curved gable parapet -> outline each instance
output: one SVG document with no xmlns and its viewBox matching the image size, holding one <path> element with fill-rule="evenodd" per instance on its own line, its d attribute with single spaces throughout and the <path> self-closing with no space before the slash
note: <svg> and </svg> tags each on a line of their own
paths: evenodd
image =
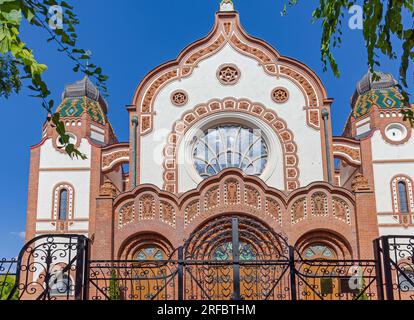
<svg viewBox="0 0 414 320">
<path fill-rule="evenodd" d="M 359 166 L 362 164 L 361 147 L 359 141 L 343 137 L 333 137 L 333 151 L 334 157 L 338 158 L 344 161 L 348 164 L 354 166 Z"/>
<path fill-rule="evenodd" d="M 129 163 L 130 159 L 130 148 L 129 143 L 117 143 L 119 144 L 114 144 L 104 148 L 102 148 L 102 153 L 101 166 L 103 172 L 109 172 L 115 167 L 121 164 Z"/>
<path fill-rule="evenodd" d="M 306 105 L 302 106 L 307 110 L 307 121 L 310 126 L 319 129 L 321 125 L 319 109 L 332 102 L 327 97 L 326 91 L 320 79 L 310 68 L 296 60 L 281 56 L 276 49 L 267 43 L 246 33 L 240 23 L 238 14 L 234 12 L 218 12 L 216 16 L 215 24 L 211 32 L 205 37 L 193 43 L 183 50 L 175 60 L 166 63 L 154 69 L 142 80 L 135 92 L 132 103 L 140 119 L 140 133 L 144 135 L 149 133 L 153 130 L 154 101 L 162 88 L 173 81 L 189 77 L 197 67 L 200 62 L 217 53 L 227 44 L 241 54 L 256 60 L 266 74 L 279 78 L 286 78 L 295 84 L 301 91 L 304 97 Z"/>
<path fill-rule="evenodd" d="M 258 216 L 280 227 L 284 224 L 294 225 L 313 216 L 332 216 L 333 221 L 340 220 L 349 225 L 354 223 L 353 215 L 355 203 L 355 196 L 346 189 L 333 186 L 325 182 L 315 182 L 306 187 L 288 193 L 269 187 L 258 177 L 248 176 L 238 169 L 225 169 L 219 174 L 203 181 L 196 189 L 187 192 L 178 196 L 174 194 L 164 191 L 153 185 L 141 185 L 132 190 L 117 197 L 114 202 L 114 210 L 119 213 L 114 216 L 121 216 L 125 203 L 135 207 L 135 218 L 136 222 L 163 220 L 173 228 L 180 223 L 184 228 L 196 221 L 200 222 L 207 217 L 215 215 L 236 212 Z M 326 201 L 326 210 L 323 214 L 313 211 L 313 201 L 322 201 Z M 307 203 L 308 211 L 304 210 L 304 216 L 297 219 L 294 215 L 296 209 L 302 202 Z M 335 206 L 347 208 L 348 212 L 335 216 Z M 170 215 L 169 221 L 162 212 L 166 208 Z M 321 193 L 325 199 L 320 199 Z M 314 208 L 321 208 L 320 204 Z M 314 197 L 320 197 L 315 200 Z"/>
</svg>

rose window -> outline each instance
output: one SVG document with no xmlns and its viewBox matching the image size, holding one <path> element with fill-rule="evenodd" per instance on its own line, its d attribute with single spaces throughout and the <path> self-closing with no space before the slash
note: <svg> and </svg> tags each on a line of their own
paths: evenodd
<svg viewBox="0 0 414 320">
<path fill-rule="evenodd" d="M 219 68 L 217 75 L 220 82 L 225 85 L 231 85 L 237 83 L 240 77 L 240 72 L 238 68 L 234 65 L 224 65 Z"/>
<path fill-rule="evenodd" d="M 284 88 L 275 88 L 272 92 L 272 99 L 277 103 L 283 103 L 287 102 L 289 98 L 289 94 L 287 90 Z"/>
<path fill-rule="evenodd" d="M 177 106 L 183 106 L 188 102 L 188 98 L 187 94 L 183 91 L 176 91 L 172 93 L 171 98 L 172 103 Z"/>
<path fill-rule="evenodd" d="M 227 168 L 238 168 L 250 175 L 260 176 L 263 172 L 266 166 L 268 159 L 268 149 L 260 130 L 255 130 L 237 125 L 223 125 L 208 130 L 200 137 L 196 137 L 195 147 L 193 155 L 195 167 L 202 178 L 207 178 L 214 175 Z"/>
</svg>

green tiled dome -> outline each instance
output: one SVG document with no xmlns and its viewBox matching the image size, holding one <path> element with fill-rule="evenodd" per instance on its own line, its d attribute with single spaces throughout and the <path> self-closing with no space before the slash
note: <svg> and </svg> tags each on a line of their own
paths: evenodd
<svg viewBox="0 0 414 320">
<path fill-rule="evenodd" d="M 363 95 L 358 97 L 358 98 L 353 109 L 353 117 L 358 118 L 363 116 L 369 112 L 371 107 L 375 105 L 382 109 L 386 109 L 399 108 L 403 107 L 403 96 L 395 86 L 391 88 L 383 89 L 372 89 Z"/>
<path fill-rule="evenodd" d="M 66 86 L 62 96 L 62 102 L 57 109 L 61 117 L 81 117 L 85 112 L 90 116 L 92 120 L 100 124 L 104 125 L 106 121 L 106 115 L 108 108 L 108 106 L 104 98 L 101 96 L 99 91 L 89 79 L 88 77 L 84 77 L 83 79 L 72 84 Z"/>
<path fill-rule="evenodd" d="M 65 98 L 60 105 L 57 110 L 61 117 L 80 117 L 86 112 L 88 113 L 92 120 L 100 124 L 105 125 L 105 116 L 100 105 L 98 101 L 93 100 L 87 97 L 82 97 L 80 98 Z"/>
<path fill-rule="evenodd" d="M 403 107 L 403 97 L 397 87 L 397 83 L 390 73 L 377 72 L 378 79 L 374 80 L 372 78 L 372 73 L 368 72 L 357 84 L 357 88 L 351 100 L 352 109 L 353 109 L 352 115 L 356 118 L 362 117 L 370 112 L 372 106 L 376 106 L 381 109 L 391 109 Z"/>
</svg>

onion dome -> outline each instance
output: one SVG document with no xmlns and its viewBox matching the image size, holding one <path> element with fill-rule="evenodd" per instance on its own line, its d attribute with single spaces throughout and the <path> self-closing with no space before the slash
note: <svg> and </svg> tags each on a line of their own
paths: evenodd
<svg viewBox="0 0 414 320">
<path fill-rule="evenodd" d="M 376 75 L 380 78 L 375 80 L 372 79 L 373 75 L 370 71 L 358 82 L 356 90 L 351 99 L 351 104 L 353 111 L 353 118 L 359 118 L 369 113 L 372 107 L 376 106 L 381 109 L 390 109 L 403 107 L 403 97 L 397 86 L 397 82 L 390 73 L 376 72 Z"/>
<path fill-rule="evenodd" d="M 105 100 L 101 95 L 99 91 L 89 79 L 88 77 L 84 77 L 82 80 L 66 86 L 62 96 L 62 102 L 59 106 L 56 112 L 59 112 L 61 117 L 80 117 L 86 112 L 92 120 L 104 126 L 106 122 L 106 115 L 108 108 L 108 106 Z"/>
</svg>

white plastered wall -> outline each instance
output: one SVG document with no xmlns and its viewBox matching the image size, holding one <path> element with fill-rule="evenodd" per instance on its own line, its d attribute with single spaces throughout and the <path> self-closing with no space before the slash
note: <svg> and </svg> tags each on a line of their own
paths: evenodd
<svg viewBox="0 0 414 320">
<path fill-rule="evenodd" d="M 389 143 L 384 140 L 379 129 L 373 135 L 371 139 L 374 178 L 377 213 L 389 213 L 393 212 L 393 203 L 391 187 L 391 180 L 397 175 L 409 176 L 414 181 L 414 138 L 411 138 L 407 143 L 399 145 L 394 145 Z M 396 221 L 391 218 L 378 216 L 379 223 L 383 223 L 390 224 L 395 223 L 396 227 L 380 227 L 380 235 L 401 235 L 414 234 L 414 228 L 408 228 L 400 227 Z M 389 162 L 391 160 L 394 162 Z"/>
<path fill-rule="evenodd" d="M 223 99 L 227 97 L 233 97 L 238 99 L 245 98 L 261 104 L 273 110 L 286 122 L 289 129 L 293 132 L 295 141 L 298 147 L 300 178 L 301 187 L 313 182 L 323 180 L 322 148 L 320 132 L 307 126 L 306 114 L 303 108 L 305 104 L 305 98 L 299 88 L 288 79 L 271 76 L 266 73 L 256 60 L 241 54 L 227 44 L 216 54 L 201 62 L 190 77 L 175 81 L 162 88 L 156 98 L 154 105 L 154 129 L 152 133 L 146 136 L 142 137 L 140 153 L 140 169 L 141 183 L 150 183 L 159 187 L 163 187 L 163 152 L 168 134 L 172 131 L 174 121 L 179 120 L 186 111 L 191 110 L 196 106 L 207 102 L 213 99 Z M 228 63 L 234 64 L 241 70 L 241 77 L 237 85 L 225 86 L 219 82 L 216 75 L 219 66 Z M 277 104 L 271 98 L 271 90 L 279 86 L 287 88 L 290 95 L 289 101 L 284 104 Z M 184 90 L 188 93 L 189 101 L 184 107 L 177 107 L 172 104 L 170 98 L 171 93 L 179 89 Z M 283 174 L 269 180 L 269 185 L 278 188 L 284 185 Z M 194 182 L 180 185 L 180 193 L 194 188 L 198 185 Z M 181 171 L 178 175 L 183 179 Z"/>
</svg>

